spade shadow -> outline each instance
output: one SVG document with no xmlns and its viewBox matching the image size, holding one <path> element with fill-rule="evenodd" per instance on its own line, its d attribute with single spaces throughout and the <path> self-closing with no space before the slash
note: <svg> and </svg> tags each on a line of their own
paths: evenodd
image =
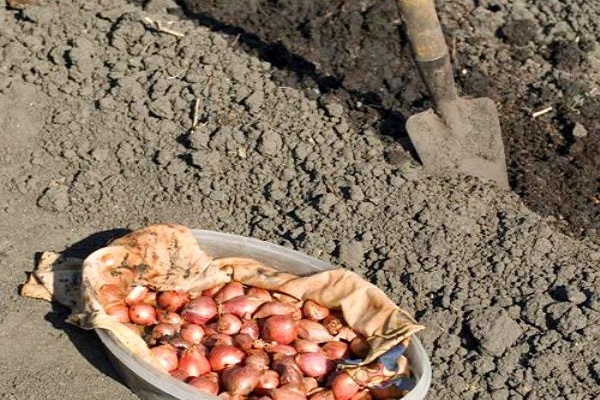
<svg viewBox="0 0 600 400">
<path fill-rule="evenodd" d="M 79 352 L 89 362 L 100 371 L 112 379 L 124 385 L 124 383 L 115 370 L 109 360 L 105 352 L 104 347 L 95 332 L 83 330 L 66 322 L 66 318 L 69 316 L 70 312 L 69 308 L 52 301 L 52 310 L 46 314 L 45 319 L 51 323 L 53 327 L 62 331 L 66 334 Z M 96 250 L 105 246 L 112 240 L 130 232 L 130 230 L 124 229 L 114 229 L 95 233 L 75 243 L 67 248 L 62 254 L 66 257 L 73 257 L 83 259 Z M 35 256 L 36 266 L 42 253 L 37 253 Z"/>
</svg>

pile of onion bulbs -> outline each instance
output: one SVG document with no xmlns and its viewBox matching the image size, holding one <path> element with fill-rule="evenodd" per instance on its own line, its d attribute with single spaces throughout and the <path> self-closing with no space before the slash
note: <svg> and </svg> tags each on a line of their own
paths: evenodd
<svg viewBox="0 0 600 400">
<path fill-rule="evenodd" d="M 354 380 L 349 374 L 335 368 L 340 361 L 350 358 L 364 358 L 370 350 L 367 341 L 347 326 L 340 312 L 333 311 L 310 300 L 303 302 L 286 295 L 254 287 L 246 287 L 238 282 L 231 282 L 222 286 L 206 290 L 194 298 L 182 291 L 167 291 L 157 292 L 143 286 L 135 286 L 122 298 L 106 308 L 107 313 L 128 326 L 144 339 L 159 362 L 172 376 L 207 393 L 225 398 L 271 399 L 278 400 L 344 400 L 400 398 L 406 393 L 392 386 L 388 388 L 370 389 Z M 111 296 L 112 285 L 104 285 L 101 289 L 105 298 Z"/>
</svg>

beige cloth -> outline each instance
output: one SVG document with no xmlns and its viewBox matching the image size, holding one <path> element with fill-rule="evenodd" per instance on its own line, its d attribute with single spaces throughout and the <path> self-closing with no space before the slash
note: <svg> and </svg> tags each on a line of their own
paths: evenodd
<svg viewBox="0 0 600 400">
<path fill-rule="evenodd" d="M 340 309 L 350 327 L 367 338 L 372 350 L 362 364 L 369 363 L 416 332 L 424 329 L 410 315 L 399 308 L 379 289 L 352 272 L 342 269 L 329 270 L 302 277 L 282 272 L 251 259 L 239 258 L 223 258 L 214 260 L 201 250 L 202 244 L 198 242 L 188 228 L 178 225 L 153 225 L 131 233 L 115 241 L 109 246 L 94 252 L 83 261 L 76 259 L 66 259 L 55 253 L 44 253 L 40 262 L 21 289 L 22 295 L 61 303 L 71 308 L 73 312 L 68 321 L 85 329 L 101 328 L 110 331 L 125 347 L 148 362 L 159 367 L 143 339 L 123 324 L 117 322 L 105 313 L 105 308 L 114 302 L 114 291 L 107 291 L 107 287 L 116 290 L 122 299 L 133 285 L 147 285 L 158 291 L 179 289 L 194 293 L 235 280 L 247 285 L 259 287 L 287 294 L 298 299 L 314 301 L 332 309 Z"/>
</svg>

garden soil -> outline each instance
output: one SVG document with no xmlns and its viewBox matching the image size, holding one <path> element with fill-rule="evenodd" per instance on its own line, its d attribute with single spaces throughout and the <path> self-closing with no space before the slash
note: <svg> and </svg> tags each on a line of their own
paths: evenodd
<svg viewBox="0 0 600 400">
<path fill-rule="evenodd" d="M 419 334 L 432 360 L 433 378 L 430 399 L 595 399 L 600 393 L 600 273 L 600 248 L 590 237 L 576 238 L 563 234 L 558 218 L 543 217 L 526 207 L 520 197 L 469 177 L 439 178 L 425 176 L 396 140 L 387 140 L 369 122 L 359 123 L 347 101 L 281 84 L 282 71 L 245 51 L 237 35 L 225 35 L 165 11 L 176 4 L 155 0 L 143 7 L 118 0 L 0 1 L 0 319 L 0 399 L 135 399 L 112 369 L 96 336 L 63 323 L 68 311 L 62 307 L 18 296 L 18 287 L 40 251 L 55 250 L 82 257 L 130 229 L 157 222 L 174 222 L 197 228 L 218 230 L 270 240 L 355 271 L 379 286 L 398 304 L 410 311 L 428 328 Z M 587 138 L 596 134 L 589 125 Z"/>
<path fill-rule="evenodd" d="M 491 97 L 498 104 L 506 149 L 508 169 L 512 188 L 530 208 L 546 216 L 553 216 L 565 223 L 565 229 L 572 234 L 600 239 L 600 45 L 600 2 L 565 0 L 555 1 L 457 0 L 436 2 L 450 49 L 462 96 Z M 216 31 L 237 35 L 245 47 L 284 70 L 275 77 L 281 84 L 318 92 L 339 99 L 347 109 L 349 120 L 358 126 L 370 124 L 392 139 L 407 144 L 408 138 L 402 127 L 407 116 L 430 108 L 425 89 L 411 60 L 411 50 L 403 31 L 396 0 L 331 1 L 261 0 L 246 1 L 200 0 L 182 0 L 189 16 Z M 535 119 L 531 113 L 552 107 L 551 111 Z M 392 152 L 388 158 L 408 157 L 406 153 L 397 155 Z"/>
</svg>

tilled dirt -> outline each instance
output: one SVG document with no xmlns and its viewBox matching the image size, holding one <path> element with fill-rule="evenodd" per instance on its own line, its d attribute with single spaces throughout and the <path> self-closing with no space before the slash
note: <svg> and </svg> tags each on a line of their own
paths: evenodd
<svg viewBox="0 0 600 400">
<path fill-rule="evenodd" d="M 458 0 L 436 2 L 451 51 L 458 82 L 463 95 L 492 97 L 499 106 L 512 188 L 528 206 L 542 214 L 564 220 L 567 231 L 580 237 L 600 238 L 600 72 L 600 3 L 565 0 L 493 1 Z M 395 0 L 330 1 L 256 0 L 249 2 L 205 0 L 182 0 L 191 17 L 217 31 L 238 35 L 247 48 L 288 71 L 275 77 L 283 84 L 319 90 L 341 100 L 348 110 L 350 121 L 358 125 L 372 124 L 381 132 L 403 143 L 408 141 L 402 125 L 405 118 L 430 106 L 410 55 L 410 48 L 403 31 Z M 532 112 L 552 107 L 552 111 L 537 118 L 532 118 Z"/>
<path fill-rule="evenodd" d="M 529 210 L 516 195 L 469 178 L 438 179 L 424 176 L 410 159 L 397 156 L 392 164 L 383 155 L 403 154 L 397 141 L 386 141 L 367 124 L 356 126 L 344 105 L 324 96 L 313 101 L 301 91 L 275 83 L 276 68 L 246 53 L 234 36 L 224 36 L 163 12 L 172 2 L 152 2 L 146 10 L 119 0 L 88 2 L 80 0 L 48 1 L 11 11 L 0 1 L 0 137 L 4 145 L 0 149 L 0 267 L 3 273 L 0 282 L 0 392 L 3 398 L 88 399 L 135 398 L 118 380 L 94 335 L 63 324 L 66 309 L 18 297 L 17 290 L 38 251 L 53 249 L 84 255 L 125 230 L 164 220 L 199 228 L 220 230 L 273 241 L 356 271 L 386 291 L 390 297 L 428 326 L 420 335 L 432 360 L 433 378 L 430 398 L 483 399 L 555 398 L 594 399 L 600 394 L 600 293 L 600 248 L 589 239 L 577 240 L 561 233 L 552 221 Z M 185 36 L 181 38 L 155 29 L 145 16 Z"/>
</svg>

